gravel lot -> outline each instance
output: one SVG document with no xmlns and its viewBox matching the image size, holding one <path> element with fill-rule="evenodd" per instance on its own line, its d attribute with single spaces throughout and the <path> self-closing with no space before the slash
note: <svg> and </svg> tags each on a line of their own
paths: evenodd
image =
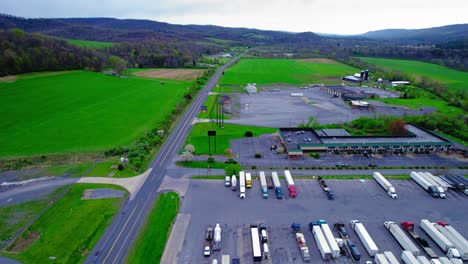
<svg viewBox="0 0 468 264">
<path fill-rule="evenodd" d="M 250 95 L 246 94 L 241 94 L 237 95 L 240 101 L 240 112 L 239 119 L 231 119 L 226 122 L 233 123 L 273 127 L 297 127 L 298 124 L 307 122 L 310 116 L 314 116 L 321 124 L 339 123 L 348 122 L 363 116 L 373 117 L 380 114 L 388 114 L 397 116 L 422 114 L 427 111 L 433 111 L 427 107 L 424 111 L 410 110 L 398 107 L 384 107 L 380 102 L 375 111 L 352 109 L 340 98 L 334 98 L 330 95 L 321 91 L 318 87 L 309 89 L 290 88 L 277 91 L 268 91 Z M 290 96 L 291 93 L 303 93 L 303 98 Z"/>
<path fill-rule="evenodd" d="M 269 229 L 271 261 L 262 263 L 303 263 L 295 240 L 290 230 L 291 222 L 297 222 L 302 225 L 312 257 L 311 263 L 322 263 L 314 238 L 307 227 L 310 221 L 324 219 L 332 224 L 338 221 L 346 222 L 351 237 L 357 244 L 363 256 L 361 263 L 370 259 L 355 233 L 348 224 L 351 219 L 358 219 L 363 223 L 381 250 L 391 250 L 398 258 L 402 250 L 395 240 L 383 226 L 383 221 L 413 221 L 419 226 L 420 218 L 427 218 L 432 221 L 447 221 L 465 236 L 468 236 L 468 224 L 466 217 L 468 210 L 468 199 L 460 194 L 449 192 L 446 200 L 433 199 L 411 180 L 392 181 L 400 198 L 392 200 L 374 180 L 327 180 L 327 184 L 334 190 L 336 199 L 332 201 L 327 200 L 316 180 L 296 180 L 298 195 L 296 199 L 277 200 L 270 189 L 270 199 L 265 200 L 261 198 L 258 181 L 254 180 L 252 189 L 248 190 L 246 200 L 240 200 L 237 193 L 223 186 L 223 181 L 215 180 L 192 180 L 180 210 L 180 214 L 190 214 L 191 218 L 182 249 L 179 253 L 179 263 L 207 263 L 212 259 L 204 258 L 202 253 L 205 227 L 210 224 L 220 223 L 223 227 L 222 250 L 213 254 L 220 261 L 222 253 L 241 257 L 241 263 L 252 263 L 250 239 L 248 225 L 255 223 L 265 223 Z M 430 240 L 432 248 L 442 257 L 442 251 Z M 343 258 L 334 263 L 351 263 L 350 259 Z M 415 231 L 426 239 L 427 237 L 418 226 Z M 339 235 L 333 230 L 335 236 Z"/>
</svg>

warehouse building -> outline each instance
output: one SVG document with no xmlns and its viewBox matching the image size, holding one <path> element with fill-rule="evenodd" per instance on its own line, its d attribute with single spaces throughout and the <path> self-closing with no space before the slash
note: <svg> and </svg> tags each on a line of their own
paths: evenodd
<svg viewBox="0 0 468 264">
<path fill-rule="evenodd" d="M 326 152 L 357 152 L 366 153 L 417 152 L 428 152 L 447 151 L 453 149 L 453 143 L 425 129 L 413 124 L 407 124 L 408 136 L 353 136 L 343 129 L 326 129 L 316 130 L 309 128 L 279 128 L 280 141 L 286 149 L 290 159 L 295 159 L 300 158 L 306 152 L 315 152 L 319 151 Z"/>
</svg>

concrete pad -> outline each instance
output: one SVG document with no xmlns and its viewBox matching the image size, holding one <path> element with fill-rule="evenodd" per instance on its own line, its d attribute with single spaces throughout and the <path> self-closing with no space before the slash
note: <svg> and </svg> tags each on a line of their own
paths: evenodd
<svg viewBox="0 0 468 264">
<path fill-rule="evenodd" d="M 173 190 L 177 192 L 181 197 L 185 196 L 185 195 L 190 184 L 190 179 L 184 179 L 178 178 L 178 179 L 167 176 L 165 176 L 163 181 L 159 188 L 158 192 L 162 192 L 164 190 Z"/>
<path fill-rule="evenodd" d="M 191 215 L 189 214 L 179 214 L 177 217 L 170 236 L 166 244 L 166 246 L 161 259 L 161 264 L 167 264 L 178 263 L 178 252 L 181 251 L 185 237 L 186 231 L 190 221 Z"/>
<path fill-rule="evenodd" d="M 136 195 L 152 170 L 152 168 L 150 168 L 141 175 L 129 178 L 119 178 L 97 177 L 84 177 L 79 179 L 78 183 L 88 183 L 107 184 L 111 184 L 120 186 L 124 188 L 129 191 L 130 195 L 130 200 L 133 200 Z"/>
</svg>

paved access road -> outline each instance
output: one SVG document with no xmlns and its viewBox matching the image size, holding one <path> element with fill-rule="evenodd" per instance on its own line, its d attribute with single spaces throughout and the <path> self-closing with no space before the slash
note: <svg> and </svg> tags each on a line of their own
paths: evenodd
<svg viewBox="0 0 468 264">
<path fill-rule="evenodd" d="M 126 254 L 130 248 L 138 233 L 142 224 L 147 217 L 153 203 L 159 195 L 158 190 L 161 183 L 164 177 L 167 173 L 167 168 L 171 163 L 174 157 L 181 148 L 184 141 L 191 128 L 191 124 L 193 120 L 197 115 L 203 102 L 207 99 L 208 93 L 216 84 L 223 71 L 237 61 L 241 57 L 238 57 L 222 67 L 216 72 L 194 100 L 193 102 L 178 122 L 173 131 L 160 149 L 157 155 L 150 165 L 152 171 L 138 193 L 132 201 L 127 200 L 123 206 L 92 251 L 90 253 L 85 263 L 123 263 Z"/>
</svg>

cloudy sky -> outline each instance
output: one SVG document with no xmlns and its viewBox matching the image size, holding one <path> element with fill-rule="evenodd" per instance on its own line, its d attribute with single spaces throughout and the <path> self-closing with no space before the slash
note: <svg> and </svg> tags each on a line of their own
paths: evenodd
<svg viewBox="0 0 468 264">
<path fill-rule="evenodd" d="M 243 27 L 300 32 L 306 31 L 343 34 L 355 34 L 373 30 L 391 28 L 421 28 L 464 23 L 468 23 L 468 0 L 293 0 L 232 0 L 228 1 L 212 0 L 0 0 L 0 12 L 25 17 L 106 17 L 148 19 L 179 24 L 208 24 L 233 27 Z"/>
</svg>

